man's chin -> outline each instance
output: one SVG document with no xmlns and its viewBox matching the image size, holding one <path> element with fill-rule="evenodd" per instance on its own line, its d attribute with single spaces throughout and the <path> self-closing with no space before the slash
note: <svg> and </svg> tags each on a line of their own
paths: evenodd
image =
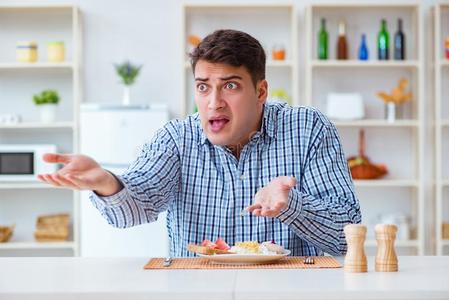
<svg viewBox="0 0 449 300">
<path fill-rule="evenodd" d="M 207 133 L 206 135 L 208 139 L 213 145 L 224 146 L 229 145 L 230 143 L 229 139 L 227 138 L 225 134 L 221 134 Z"/>
</svg>

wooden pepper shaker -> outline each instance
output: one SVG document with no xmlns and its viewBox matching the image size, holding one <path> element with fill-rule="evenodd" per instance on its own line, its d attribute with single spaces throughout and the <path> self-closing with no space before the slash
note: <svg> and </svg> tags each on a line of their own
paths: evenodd
<svg viewBox="0 0 449 300">
<path fill-rule="evenodd" d="M 398 260 L 395 251 L 394 243 L 396 238 L 397 226 L 392 224 L 377 224 L 375 227 L 376 238 L 377 242 L 377 252 L 375 260 L 375 271 L 380 272 L 398 272 Z"/>
<path fill-rule="evenodd" d="M 344 232 L 346 237 L 347 245 L 348 249 L 345 257 L 344 268 L 346 272 L 356 273 L 363 272 L 367 272 L 367 259 L 365 254 L 364 245 L 367 230 L 365 225 L 357 224 L 349 224 L 344 227 Z"/>
</svg>

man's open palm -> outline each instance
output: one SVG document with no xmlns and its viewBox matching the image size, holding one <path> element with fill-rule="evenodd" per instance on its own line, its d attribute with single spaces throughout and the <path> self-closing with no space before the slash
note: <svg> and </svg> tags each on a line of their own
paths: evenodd
<svg viewBox="0 0 449 300">
<path fill-rule="evenodd" d="M 282 209 L 286 208 L 288 204 L 288 196 L 290 191 L 296 184 L 296 179 L 293 177 L 286 176 L 282 176 L 274 179 L 264 187 L 257 192 L 255 196 L 255 202 L 246 209 L 254 215 L 258 216 L 271 217 L 275 217 L 280 213 Z"/>
<path fill-rule="evenodd" d="M 48 163 L 59 163 L 64 165 L 63 168 L 52 174 L 39 174 L 37 178 L 52 185 L 81 190 L 82 189 L 94 190 L 100 187 L 105 181 L 105 170 L 101 168 L 97 162 L 91 158 L 85 155 L 63 154 L 54 154 L 48 153 L 43 156 L 43 160 Z"/>
</svg>

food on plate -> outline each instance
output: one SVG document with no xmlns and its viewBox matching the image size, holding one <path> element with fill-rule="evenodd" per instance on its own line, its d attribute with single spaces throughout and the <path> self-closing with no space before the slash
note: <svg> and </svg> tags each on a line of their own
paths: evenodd
<svg viewBox="0 0 449 300">
<path fill-rule="evenodd" d="M 214 242 L 206 239 L 200 245 L 190 244 L 187 246 L 187 250 L 194 253 L 206 255 L 223 254 L 255 255 L 278 255 L 286 253 L 285 248 L 271 241 L 267 241 L 262 243 L 258 243 L 257 241 L 249 241 L 237 242 L 234 246 L 230 247 L 223 239 L 219 238 Z"/>
<path fill-rule="evenodd" d="M 262 245 L 264 247 L 270 251 L 275 253 L 278 254 L 283 254 L 286 252 L 283 246 L 277 244 L 271 241 L 265 241 L 267 242 L 263 242 Z"/>
<path fill-rule="evenodd" d="M 235 246 L 231 247 L 230 251 L 239 254 L 247 255 L 250 254 L 273 255 L 285 254 L 285 249 L 280 245 L 273 243 L 275 242 L 268 241 L 261 243 L 261 244 L 255 241 L 246 241 L 244 242 L 236 242 Z"/>
<path fill-rule="evenodd" d="M 201 245 L 190 244 L 187 246 L 187 250 L 198 254 L 212 255 L 213 254 L 229 254 L 233 253 L 229 251 L 230 247 L 223 239 L 219 238 L 215 241 L 215 243 L 209 240 L 205 239 L 201 244 Z"/>
</svg>

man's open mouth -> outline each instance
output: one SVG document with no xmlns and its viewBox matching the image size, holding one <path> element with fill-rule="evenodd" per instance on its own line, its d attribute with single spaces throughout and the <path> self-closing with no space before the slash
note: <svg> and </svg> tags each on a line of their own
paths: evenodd
<svg viewBox="0 0 449 300">
<path fill-rule="evenodd" d="M 226 125 L 229 121 L 229 119 L 224 117 L 220 117 L 216 118 L 211 118 L 209 121 L 210 126 L 212 131 L 213 132 L 215 133 L 221 131 Z"/>
</svg>

